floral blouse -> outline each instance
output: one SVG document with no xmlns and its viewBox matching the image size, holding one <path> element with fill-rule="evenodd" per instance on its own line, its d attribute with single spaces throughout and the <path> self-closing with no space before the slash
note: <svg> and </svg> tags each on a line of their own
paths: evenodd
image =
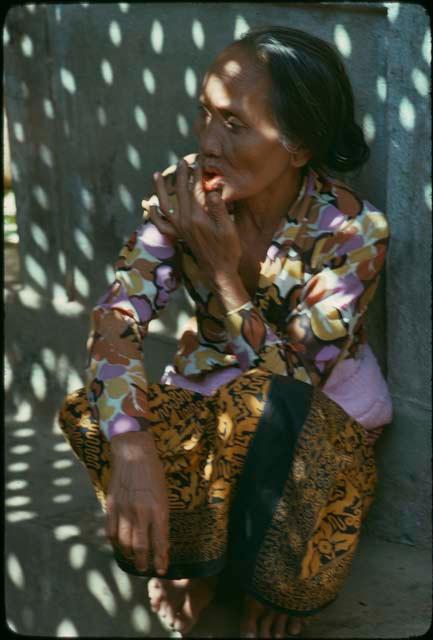
<svg viewBox="0 0 433 640">
<path fill-rule="evenodd" d="M 90 404 L 105 436 L 109 439 L 118 434 L 145 428 L 147 416 L 146 379 L 142 356 L 142 345 L 151 320 L 159 315 L 175 289 L 183 282 L 196 305 L 197 335 L 184 340 L 175 357 L 174 368 L 181 375 L 195 378 L 218 369 L 237 367 L 242 371 L 257 367 L 322 386 L 339 360 L 355 356 L 364 340 L 364 313 L 377 287 L 387 248 L 389 231 L 385 216 L 367 201 L 363 201 L 343 183 L 310 170 L 305 176 L 298 196 L 273 238 L 261 267 L 256 293 L 247 307 L 226 316 L 204 277 L 191 251 L 183 242 L 174 242 L 161 234 L 145 214 L 143 221 L 122 249 L 115 267 L 115 281 L 93 309 L 88 347 L 87 387 Z"/>
</svg>

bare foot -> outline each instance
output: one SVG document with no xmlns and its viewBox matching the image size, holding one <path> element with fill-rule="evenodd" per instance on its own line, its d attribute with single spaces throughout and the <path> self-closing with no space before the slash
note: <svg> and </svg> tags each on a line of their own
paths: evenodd
<svg viewBox="0 0 433 640">
<path fill-rule="evenodd" d="M 203 578 L 171 580 L 155 578 L 150 579 L 148 583 L 148 592 L 151 608 L 158 616 L 162 623 L 181 633 L 188 633 L 198 621 L 201 613 L 212 601 L 214 594 L 217 580 L 217 576 Z"/>
<path fill-rule="evenodd" d="M 244 608 L 241 621 L 241 637 L 260 638 L 284 638 L 291 635 L 299 635 L 302 629 L 302 623 L 300 618 L 295 618 L 286 614 L 279 612 L 259 603 L 250 596 L 246 596 L 244 603 Z"/>
</svg>

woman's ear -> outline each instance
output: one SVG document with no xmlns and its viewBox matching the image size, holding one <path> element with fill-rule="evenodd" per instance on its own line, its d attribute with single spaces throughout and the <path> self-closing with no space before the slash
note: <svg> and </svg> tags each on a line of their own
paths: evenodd
<svg viewBox="0 0 433 640">
<path fill-rule="evenodd" d="M 311 152 L 307 148 L 302 145 L 297 145 L 296 147 L 290 150 L 292 166 L 296 168 L 301 168 L 307 164 L 310 160 L 312 156 Z"/>
</svg>

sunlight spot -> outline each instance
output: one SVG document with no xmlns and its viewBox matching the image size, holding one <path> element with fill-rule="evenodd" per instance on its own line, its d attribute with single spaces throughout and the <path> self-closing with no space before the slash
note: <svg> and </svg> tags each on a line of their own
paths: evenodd
<svg viewBox="0 0 433 640">
<path fill-rule="evenodd" d="M 23 54 L 27 57 L 32 57 L 33 55 L 33 43 L 30 37 L 26 34 L 22 37 L 21 44 L 21 49 Z"/>
<path fill-rule="evenodd" d="M 381 101 L 384 102 L 386 101 L 387 93 L 387 83 L 386 79 L 382 76 L 378 76 L 376 84 L 377 93 Z"/>
<path fill-rule="evenodd" d="M 74 465 L 73 464 L 73 460 L 72 460 L 68 458 L 64 458 L 57 460 L 52 463 L 52 467 L 57 470 L 66 469 L 64 468 L 69 468 Z"/>
<path fill-rule="evenodd" d="M 151 626 L 150 616 L 143 605 L 137 604 L 133 609 L 131 615 L 131 619 L 132 625 L 135 630 L 139 632 L 145 633 L 146 635 L 150 632 Z"/>
<path fill-rule="evenodd" d="M 145 86 L 147 90 L 150 94 L 154 94 L 155 93 L 156 85 L 154 76 L 150 69 L 146 68 L 143 72 L 143 81 Z"/>
<path fill-rule="evenodd" d="M 191 98 L 196 95 L 197 87 L 197 80 L 196 75 L 194 71 L 191 67 L 188 67 L 185 72 L 184 81 L 185 88 L 186 92 Z"/>
<path fill-rule="evenodd" d="M 69 539 L 80 535 L 80 528 L 75 525 L 58 525 L 54 530 L 54 535 L 57 541 L 65 541 Z"/>
<path fill-rule="evenodd" d="M 20 178 L 20 172 L 17 165 L 12 160 L 11 163 L 11 169 L 12 175 L 14 182 L 19 182 Z"/>
<path fill-rule="evenodd" d="M 187 137 L 189 133 L 189 128 L 188 123 L 184 115 L 180 114 L 177 114 L 177 126 L 179 131 L 182 136 Z"/>
<path fill-rule="evenodd" d="M 164 32 L 161 24 L 159 20 L 155 19 L 152 25 L 150 37 L 151 43 L 154 50 L 158 55 L 162 52 L 164 40 Z"/>
<path fill-rule="evenodd" d="M 127 13 L 129 10 L 129 3 L 119 3 L 119 8 L 123 13 Z"/>
<path fill-rule="evenodd" d="M 419 94 L 423 97 L 428 97 L 430 88 L 429 81 L 425 73 L 423 73 L 419 68 L 414 68 L 411 75 L 413 83 L 415 87 Z"/>
<path fill-rule="evenodd" d="M 394 23 L 397 18 L 399 14 L 400 8 L 399 3 L 384 3 L 387 8 L 387 14 L 388 20 L 392 23 Z"/>
<path fill-rule="evenodd" d="M 21 445 L 17 445 L 13 446 L 10 450 L 10 454 L 11 453 L 15 455 L 24 455 L 32 451 L 32 447 L 30 445 L 24 444 L 19 444 Z"/>
<path fill-rule="evenodd" d="M 25 266 L 27 272 L 34 281 L 44 289 L 47 287 L 47 278 L 45 272 L 36 260 L 30 255 L 26 255 L 24 260 Z"/>
<path fill-rule="evenodd" d="M 130 163 L 133 167 L 134 168 L 138 170 L 141 169 L 141 162 L 140 155 L 137 150 L 136 148 L 129 144 L 127 147 L 127 156 Z"/>
<path fill-rule="evenodd" d="M 117 588 L 121 596 L 124 600 L 129 601 L 132 596 L 132 586 L 131 581 L 127 573 L 126 573 L 120 569 L 116 562 L 112 561 L 110 565 L 113 577 L 116 583 Z"/>
<path fill-rule="evenodd" d="M 123 184 L 121 184 L 118 189 L 119 196 L 121 201 L 123 205 L 127 210 L 131 212 L 132 211 L 134 206 L 133 204 L 133 200 L 131 195 L 127 189 Z"/>
<path fill-rule="evenodd" d="M 10 37 L 9 32 L 6 26 L 4 26 L 3 31 L 3 43 L 5 47 L 8 43 L 9 45 Z"/>
<path fill-rule="evenodd" d="M 67 69 L 61 66 L 60 73 L 61 82 L 63 86 L 68 92 L 72 94 L 76 93 L 76 85 L 74 75 Z"/>
<path fill-rule="evenodd" d="M 30 94 L 30 92 L 26 83 L 25 82 L 21 82 L 21 87 L 22 93 L 24 98 L 29 98 Z"/>
<path fill-rule="evenodd" d="M 58 264 L 60 272 L 64 275 L 65 275 L 66 269 L 66 260 L 64 252 L 61 250 L 59 250 L 58 255 Z"/>
<path fill-rule="evenodd" d="M 55 15 L 56 21 L 60 23 L 62 18 L 61 11 L 61 6 L 56 6 L 55 11 Z"/>
<path fill-rule="evenodd" d="M 41 207 L 42 208 L 46 210 L 49 208 L 49 200 L 47 195 L 45 191 L 42 186 L 38 185 L 36 185 L 33 189 L 32 191 L 33 195 L 38 203 Z"/>
<path fill-rule="evenodd" d="M 41 227 L 35 223 L 30 223 L 30 229 L 31 235 L 36 244 L 45 252 L 49 252 L 49 245 L 48 238 L 45 231 Z"/>
<path fill-rule="evenodd" d="M 29 504 L 31 501 L 30 497 L 26 496 L 12 496 L 14 497 L 7 498 L 5 502 L 6 506 L 9 507 L 21 507 Z"/>
<path fill-rule="evenodd" d="M 81 189 L 81 199 L 84 206 L 88 211 L 93 211 L 94 209 L 94 198 L 92 194 L 87 188 L 83 187 Z"/>
<path fill-rule="evenodd" d="M 59 504 L 63 504 L 71 501 L 72 499 L 72 495 L 70 494 L 59 494 L 55 496 L 54 496 L 52 500 L 54 503 Z"/>
<path fill-rule="evenodd" d="M 72 621 L 68 619 L 64 619 L 58 626 L 56 632 L 56 637 L 67 637 L 65 638 L 74 637 L 79 637 L 79 634 Z"/>
<path fill-rule="evenodd" d="M 68 443 L 69 442 L 64 441 L 62 442 L 60 442 L 53 445 L 53 450 L 60 452 L 69 451 L 70 447 Z"/>
<path fill-rule="evenodd" d="M 427 29 L 425 33 L 423 42 L 422 47 L 422 54 L 427 64 L 430 65 L 431 63 L 431 33 L 430 29 Z"/>
<path fill-rule="evenodd" d="M 14 122 L 13 127 L 13 129 L 14 135 L 17 141 L 21 143 L 25 141 L 25 137 L 23 125 L 19 122 Z"/>
<path fill-rule="evenodd" d="M 6 353 L 4 356 L 4 382 L 5 390 L 8 391 L 13 381 L 13 374 L 12 369 Z"/>
<path fill-rule="evenodd" d="M 58 284 L 60 283 L 54 282 L 53 285 L 53 302 L 55 299 L 58 303 L 61 302 L 67 303 L 68 301 L 68 296 L 66 290 L 63 285 Z"/>
<path fill-rule="evenodd" d="M 105 610 L 110 616 L 115 616 L 117 609 L 115 600 L 110 588 L 102 574 L 96 570 L 87 571 L 87 587 L 92 594 L 99 602 Z"/>
<path fill-rule="evenodd" d="M 113 267 L 111 266 L 113 265 L 107 265 L 105 269 L 105 275 L 107 283 L 110 284 L 115 280 L 115 272 Z"/>
<path fill-rule="evenodd" d="M 11 523 L 23 522 L 34 519 L 38 515 L 34 512 L 18 510 L 20 511 L 16 511 L 10 512 L 6 515 L 6 520 Z"/>
<path fill-rule="evenodd" d="M 9 577 L 13 584 L 19 589 L 23 589 L 25 585 L 25 579 L 23 570 L 19 561 L 16 555 L 10 552 L 7 559 L 7 569 Z"/>
<path fill-rule="evenodd" d="M 175 152 L 171 150 L 168 153 L 168 161 L 171 166 L 171 164 L 175 164 L 178 162 L 179 158 Z"/>
<path fill-rule="evenodd" d="M 415 126 L 416 115 L 414 107 L 412 103 L 408 98 L 404 96 L 400 102 L 399 111 L 399 117 L 401 125 L 408 131 L 412 131 Z"/>
<path fill-rule="evenodd" d="M 55 354 L 53 350 L 47 347 L 43 347 L 41 351 L 41 359 L 44 365 L 48 370 L 52 372 L 55 371 L 56 367 L 56 358 Z"/>
<path fill-rule="evenodd" d="M 136 106 L 134 110 L 134 115 L 137 125 L 144 131 L 146 131 L 148 127 L 147 118 L 147 117 L 144 111 L 138 106 Z"/>
<path fill-rule="evenodd" d="M 376 129 L 375 125 L 374 120 L 371 114 L 368 113 L 364 115 L 363 122 L 363 131 L 367 142 L 370 143 L 374 141 L 376 133 Z"/>
<path fill-rule="evenodd" d="M 432 210 L 432 184 L 430 183 L 424 186 L 424 195 L 426 204 L 430 211 Z"/>
<path fill-rule="evenodd" d="M 87 555 L 87 548 L 84 544 L 76 543 L 71 546 L 69 550 L 69 561 L 70 565 L 73 569 L 77 570 L 81 569 L 84 565 L 86 561 Z"/>
<path fill-rule="evenodd" d="M 8 470 L 13 473 L 20 473 L 28 470 L 29 468 L 29 463 L 25 462 L 17 462 L 8 465 Z"/>
<path fill-rule="evenodd" d="M 35 309 L 39 309 L 41 306 L 41 297 L 39 293 L 35 289 L 29 285 L 27 285 L 18 291 L 18 297 L 22 305 L 28 308 Z"/>
<path fill-rule="evenodd" d="M 35 395 L 37 399 L 41 401 L 46 397 L 47 393 L 47 386 L 46 375 L 43 369 L 39 363 L 33 363 L 31 371 L 30 384 Z"/>
<path fill-rule="evenodd" d="M 68 393 L 75 391 L 75 390 L 84 386 L 84 381 L 71 366 L 68 376 L 66 388 Z"/>
<path fill-rule="evenodd" d="M 13 491 L 17 490 L 21 490 L 27 487 L 28 485 L 28 481 L 20 479 L 21 480 L 14 480 L 7 483 L 6 486 L 7 489 Z"/>
<path fill-rule="evenodd" d="M 202 50 L 204 46 L 205 42 L 205 36 L 202 24 L 198 19 L 194 19 L 192 25 L 192 38 L 194 43 L 198 49 Z"/>
<path fill-rule="evenodd" d="M 57 478 L 53 479 L 52 484 L 59 487 L 70 486 L 72 483 L 72 479 L 69 477 L 59 477 L 61 478 Z"/>
<path fill-rule="evenodd" d="M 55 118 L 54 117 L 54 110 L 53 105 L 50 99 L 46 98 L 45 98 L 43 102 L 44 111 L 46 116 L 51 119 Z"/>
<path fill-rule="evenodd" d="M 16 413 L 13 418 L 15 422 L 26 422 L 30 420 L 33 413 L 31 404 L 25 399 L 20 401 L 19 406 Z M 24 428 L 13 431 L 13 435 L 17 437 L 27 437 L 34 434 L 34 430 L 29 428 Z"/>
<path fill-rule="evenodd" d="M 27 421 L 31 418 L 32 414 L 32 410 L 31 406 L 29 402 L 24 400 L 21 404 L 16 414 L 13 419 L 18 422 L 23 422 Z M 24 427 L 13 431 L 13 436 L 20 438 L 25 438 L 32 437 L 35 433 L 35 429 L 28 427 Z"/>
<path fill-rule="evenodd" d="M 76 288 L 80 295 L 84 297 L 88 297 L 89 293 L 89 284 L 87 279 L 78 267 L 74 267 L 74 280 Z"/>
<path fill-rule="evenodd" d="M 351 40 L 349 35 L 345 27 L 340 24 L 336 24 L 334 31 L 334 41 L 337 47 L 340 52 L 345 58 L 350 58 L 352 50 Z"/>
<path fill-rule="evenodd" d="M 107 122 L 107 116 L 105 110 L 102 106 L 98 106 L 97 113 L 98 120 L 100 125 L 102 126 L 106 126 Z"/>
<path fill-rule="evenodd" d="M 81 229 L 75 228 L 73 233 L 75 242 L 77 246 L 83 255 L 89 260 L 93 260 L 94 256 L 94 251 L 91 243 L 87 236 L 85 235 Z"/>
<path fill-rule="evenodd" d="M 112 67 L 109 61 L 105 59 L 104 59 L 101 64 L 101 71 L 103 78 L 106 83 L 110 85 L 113 84 L 113 72 Z"/>
<path fill-rule="evenodd" d="M 45 145 L 41 144 L 39 148 L 39 154 L 41 159 L 44 163 L 47 166 L 51 168 L 53 167 L 53 159 L 51 150 Z"/>
<path fill-rule="evenodd" d="M 119 25 L 116 21 L 112 21 L 110 24 L 109 31 L 109 35 L 112 42 L 117 47 L 121 45 L 122 39 L 122 35 L 121 30 Z"/>
<path fill-rule="evenodd" d="M 245 33 L 249 30 L 250 27 L 244 17 L 240 15 L 237 15 L 235 20 L 234 35 L 234 39 L 238 39 L 239 38 Z"/>
</svg>

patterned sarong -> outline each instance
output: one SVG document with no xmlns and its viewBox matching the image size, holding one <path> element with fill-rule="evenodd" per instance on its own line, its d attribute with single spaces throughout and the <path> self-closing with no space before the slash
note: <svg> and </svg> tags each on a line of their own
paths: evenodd
<svg viewBox="0 0 433 640">
<path fill-rule="evenodd" d="M 211 397 L 173 386 L 153 384 L 148 389 L 152 434 L 166 473 L 170 514 L 169 527 L 170 559 L 167 579 L 216 575 L 227 566 L 244 590 L 264 604 L 294 615 L 310 615 L 333 601 L 347 576 L 359 539 L 362 522 L 372 501 L 376 478 L 374 450 L 367 442 L 363 428 L 322 392 L 305 383 L 255 369 L 223 386 Z M 75 453 L 87 468 L 99 501 L 104 506 L 110 475 L 110 445 L 91 416 L 85 388 L 67 396 L 60 412 L 60 425 Z M 130 561 L 115 552 L 117 562 L 124 571 L 143 576 L 157 575 L 152 571 L 138 572 Z"/>
</svg>

